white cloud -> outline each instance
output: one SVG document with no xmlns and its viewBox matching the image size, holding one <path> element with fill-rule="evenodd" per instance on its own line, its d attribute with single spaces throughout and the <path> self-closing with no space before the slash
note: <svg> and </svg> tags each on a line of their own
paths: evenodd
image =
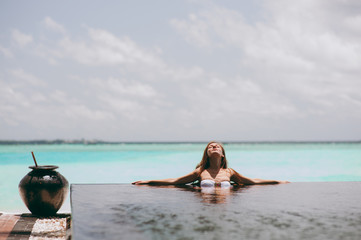
<svg viewBox="0 0 361 240">
<path fill-rule="evenodd" d="M 118 117 L 120 115 L 129 119 L 135 119 L 138 117 L 143 115 L 144 114 L 140 114 L 144 107 L 135 100 L 130 100 L 125 98 L 112 96 L 108 95 L 100 95 L 98 99 L 99 100 L 104 103 L 113 111 L 118 113 Z"/>
<path fill-rule="evenodd" d="M 48 83 L 36 76 L 36 64 L 33 73 L 28 72 L 32 65 L 28 61 L 26 66 L 20 61 L 13 65 L 10 70 L 2 70 L 6 77 L 0 90 L 0 116 L 7 124 L 30 125 L 37 129 L 62 129 L 61 133 L 85 137 L 106 138 L 111 135 L 117 141 L 121 135 L 124 140 L 174 139 L 202 140 L 212 138 L 271 140 L 301 136 L 312 136 L 317 140 L 318 128 L 341 125 L 358 127 L 356 123 L 361 117 L 359 109 L 361 102 L 360 90 L 361 62 L 360 15 L 345 5 L 355 3 L 343 1 L 328 2 L 323 0 L 294 2 L 280 0 L 262 2 L 261 18 L 249 20 L 239 9 L 231 9 L 207 2 L 203 5 L 197 1 L 197 10 L 170 20 L 170 24 L 176 32 L 164 32 L 164 36 L 148 36 L 146 45 L 142 31 L 129 31 L 104 25 L 104 29 L 88 27 L 84 33 L 78 30 L 75 34 L 49 17 L 44 18 L 43 26 L 63 35 L 54 35 L 47 31 L 36 39 L 34 51 L 29 51 L 28 60 L 34 55 L 33 61 L 38 64 L 36 57 L 45 58 L 50 65 L 44 68 L 44 76 L 52 76 Z M 22 47 L 33 42 L 32 36 L 13 30 L 13 40 Z M 13 49 L 0 48 L 0 52 L 9 57 Z M 348 129 L 348 135 L 356 136 L 354 131 Z M 183 36 L 183 43 L 179 41 L 178 35 Z M 166 28 L 159 27 L 159 34 Z M 15 49 L 22 52 L 28 49 Z M 36 115 L 43 116 L 40 121 Z"/>
<path fill-rule="evenodd" d="M 60 41 L 60 45 L 64 52 L 63 51 L 64 56 L 72 58 L 82 64 L 100 66 L 107 66 L 121 65 L 141 67 L 141 65 L 156 68 L 162 67 L 164 65 L 157 56 L 142 49 L 137 44 L 127 37 L 119 38 L 107 31 L 99 29 L 88 29 L 89 39 L 84 41 L 74 41 L 67 37 Z"/>
<path fill-rule="evenodd" d="M 45 18 L 43 22 L 47 28 L 53 31 L 58 32 L 64 34 L 66 33 L 66 29 L 60 24 L 56 22 L 51 18 L 49 16 Z"/>
<path fill-rule="evenodd" d="M 66 105 L 67 101 L 68 103 L 68 98 L 67 94 L 63 91 L 57 89 L 57 90 L 54 91 L 49 97 L 50 99 L 56 101 L 53 103 L 57 104 Z"/>
<path fill-rule="evenodd" d="M 197 66 L 190 67 L 174 66 L 165 63 L 160 55 L 159 47 L 154 47 L 154 49 L 149 49 L 143 48 L 127 36 L 118 37 L 105 30 L 88 28 L 88 37 L 81 40 L 73 40 L 69 35 L 61 39 L 58 46 L 49 46 L 39 45 L 37 53 L 48 60 L 49 63 L 54 64 L 64 59 L 72 59 L 78 63 L 85 65 L 101 67 L 107 66 L 112 67 L 117 67 L 129 73 L 134 72 L 139 75 L 144 79 L 153 80 L 158 80 L 166 77 L 171 81 L 182 81 L 188 79 L 194 79 L 204 74 L 204 70 Z"/>
<path fill-rule="evenodd" d="M 173 19 L 170 21 L 171 25 L 176 28 L 181 35 L 184 36 L 185 40 L 190 43 L 202 47 L 209 47 L 211 44 L 211 40 L 209 36 L 208 35 L 208 28 L 209 28 L 208 24 L 204 21 L 200 20 L 196 15 L 190 13 L 189 18 L 189 22 L 188 22 L 184 20 Z"/>
<path fill-rule="evenodd" d="M 224 47 L 230 44 L 237 46 L 243 46 L 244 42 L 251 41 L 252 39 L 252 28 L 246 24 L 242 15 L 236 11 L 213 5 L 210 6 L 212 7 L 204 9 L 198 13 L 189 14 L 188 19 L 172 19 L 170 23 L 185 39 L 188 43 L 203 47 Z"/>
<path fill-rule="evenodd" d="M 347 11 L 340 14 L 339 8 L 349 3 L 342 2 L 304 1 L 291 3 L 287 1 L 277 1 L 275 2 L 265 2 L 264 9 L 266 21 L 260 20 L 250 23 L 245 20 L 240 12 L 213 5 L 189 16 L 188 19 L 172 19 L 171 24 L 184 38 L 188 43 L 212 49 L 215 53 L 224 49 L 232 49 L 239 57 L 240 68 L 253 73 L 248 76 L 253 84 L 261 84 L 265 87 L 269 87 L 261 98 L 261 102 L 252 102 L 252 112 L 267 112 L 271 114 L 277 112 L 280 108 L 272 108 L 271 105 L 280 106 L 287 104 L 283 109 L 289 109 L 288 112 L 297 116 L 297 108 L 307 108 L 309 114 L 317 108 L 337 106 L 346 99 L 339 99 L 339 95 L 350 97 L 356 95 L 355 89 L 361 89 L 359 78 L 361 74 L 361 39 L 356 40 L 344 32 L 339 33 L 336 28 L 329 24 L 332 20 L 335 13 L 338 19 L 344 19 L 349 28 L 359 25 L 359 16 L 347 17 Z M 230 96 L 237 96 L 235 92 L 231 93 L 234 86 L 228 92 Z M 249 99 L 254 100 L 254 94 L 248 94 Z M 240 105 L 249 107 L 248 103 Z M 338 7 L 331 8 L 332 4 Z M 301 105 L 297 97 L 302 101 Z M 325 108 L 326 112 L 331 110 Z M 280 97 L 285 93 L 285 97 Z"/>
<path fill-rule="evenodd" d="M 9 71 L 12 76 L 12 77 L 28 82 L 26 83 L 35 86 L 42 86 L 46 85 L 46 83 L 30 73 L 26 72 L 22 69 L 14 69 Z"/>
<path fill-rule="evenodd" d="M 360 35 L 361 34 L 359 30 L 360 30 L 361 26 L 361 15 L 356 15 L 358 16 L 352 16 L 344 18 L 344 25 L 351 31 L 358 35 Z"/>
<path fill-rule="evenodd" d="M 87 122 L 93 123 L 95 121 L 99 121 L 106 120 L 108 121 L 114 118 L 112 114 L 106 111 L 98 110 L 94 109 L 90 109 L 89 106 L 83 105 L 69 104 L 63 109 L 64 111 L 65 116 L 69 119 L 76 121 L 76 123 Z"/>
<path fill-rule="evenodd" d="M 0 53 L 2 53 L 5 57 L 9 58 L 13 58 L 14 56 L 10 49 L 6 48 L 5 48 L 0 45 Z"/>
<path fill-rule="evenodd" d="M 88 129 L 93 129 L 100 122 L 110 122 L 115 120 L 113 112 L 106 109 L 102 109 L 97 106 L 92 106 L 88 104 L 88 99 L 81 94 L 75 96 L 70 93 L 58 89 L 54 89 L 48 85 L 38 84 L 43 82 L 32 74 L 19 70 L 10 71 L 10 77 L 11 81 L 7 81 L 0 79 L 1 88 L 0 89 L 0 118 L 10 126 L 26 126 L 32 129 L 37 129 L 34 133 L 34 138 L 54 129 L 58 131 L 63 131 L 70 128 L 75 132 L 77 128 Z"/>
<path fill-rule="evenodd" d="M 16 29 L 13 29 L 12 32 L 12 38 L 15 43 L 20 46 L 23 47 L 27 45 L 33 41 L 33 39 L 32 35 L 30 35 L 23 33 Z"/>
<path fill-rule="evenodd" d="M 159 108 L 162 104 L 158 101 L 162 98 L 153 87 L 147 84 L 135 81 L 124 79 L 119 79 L 112 77 L 105 79 L 93 79 L 81 81 L 86 87 L 87 91 L 91 92 L 95 100 L 100 107 L 114 113 L 119 117 L 138 121 L 150 114 L 150 111 L 159 111 Z"/>
<path fill-rule="evenodd" d="M 58 65 L 58 60 L 64 58 L 64 53 L 63 49 L 62 49 L 57 46 L 50 46 L 39 43 L 36 47 L 35 53 L 34 54 L 43 58 L 46 59 L 49 64 L 54 66 Z"/>
<path fill-rule="evenodd" d="M 137 82 L 133 83 L 129 81 L 122 79 L 110 78 L 105 81 L 98 80 L 94 80 L 90 82 L 97 86 L 97 87 L 107 89 L 105 90 L 113 92 L 116 94 L 135 97 L 136 98 L 149 98 L 157 96 L 156 92 L 150 85 Z"/>
<path fill-rule="evenodd" d="M 273 3 L 267 2 L 264 11 L 268 13 L 266 21 L 260 21 L 253 23 L 247 23 L 239 12 L 214 5 L 197 13 L 191 14 L 187 20 L 179 19 L 173 19 L 170 24 L 191 44 L 210 48 L 225 47 L 238 49 L 243 61 L 258 66 L 262 64 L 267 67 L 287 69 L 293 68 L 297 70 L 308 69 L 322 62 L 331 68 L 354 69 L 361 69 L 361 50 L 360 45 L 361 35 L 357 41 L 336 30 L 340 27 L 334 28 L 328 25 L 332 21 L 333 13 L 327 12 L 330 8 L 331 3 L 320 1 L 304 1 L 290 4 L 286 1 L 278 1 Z M 356 28 L 360 23 L 360 16 L 347 17 L 344 13 L 342 17 L 345 23 L 343 27 Z M 333 5 L 342 5 L 342 1 Z M 194 32 L 203 33 L 198 35 Z"/>
</svg>

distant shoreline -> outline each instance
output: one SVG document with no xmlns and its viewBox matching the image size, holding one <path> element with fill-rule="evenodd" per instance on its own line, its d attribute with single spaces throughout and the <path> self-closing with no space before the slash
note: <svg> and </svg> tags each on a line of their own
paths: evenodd
<svg viewBox="0 0 361 240">
<path fill-rule="evenodd" d="M 0 145 L 5 145 L 36 144 L 42 145 L 63 144 L 82 144 L 86 145 L 109 144 L 196 144 L 209 143 L 206 141 L 188 141 L 190 142 L 182 141 L 123 141 L 113 141 L 91 140 L 83 140 L 85 139 L 77 140 L 64 140 L 58 139 L 56 140 L 0 140 Z M 361 140 L 357 141 L 222 141 L 223 144 L 346 144 L 357 144 L 361 143 Z"/>
</svg>

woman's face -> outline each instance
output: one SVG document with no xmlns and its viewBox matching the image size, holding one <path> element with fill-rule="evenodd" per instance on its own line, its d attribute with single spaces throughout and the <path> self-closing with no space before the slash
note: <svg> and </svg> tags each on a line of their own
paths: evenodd
<svg viewBox="0 0 361 240">
<path fill-rule="evenodd" d="M 220 144 L 218 143 L 210 143 L 207 148 L 207 154 L 208 156 L 212 156 L 212 155 L 216 154 L 222 157 L 224 157 L 223 152 L 223 150 Z"/>
</svg>

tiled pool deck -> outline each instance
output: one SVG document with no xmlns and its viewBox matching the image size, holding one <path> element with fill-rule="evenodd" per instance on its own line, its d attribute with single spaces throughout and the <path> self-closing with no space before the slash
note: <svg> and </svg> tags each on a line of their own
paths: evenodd
<svg viewBox="0 0 361 240">
<path fill-rule="evenodd" d="M 67 240 L 71 239 L 71 230 L 70 232 L 71 219 L 70 214 L 57 214 L 56 216 L 48 217 L 39 217 L 29 214 L 10 214 L 0 213 L 0 240 L 25 240 L 29 239 L 33 240 L 40 239 L 48 239 Z"/>
</svg>

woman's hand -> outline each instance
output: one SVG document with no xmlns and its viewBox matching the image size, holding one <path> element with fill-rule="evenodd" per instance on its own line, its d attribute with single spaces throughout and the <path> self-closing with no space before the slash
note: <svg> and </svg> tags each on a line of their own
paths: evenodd
<svg viewBox="0 0 361 240">
<path fill-rule="evenodd" d="M 200 174 L 199 172 L 199 168 L 197 168 L 197 169 L 190 173 L 182 177 L 178 178 L 171 178 L 159 180 L 140 181 L 133 182 L 132 184 L 137 185 L 147 185 L 145 184 L 154 185 L 182 185 L 193 182 L 197 180 Z"/>
<path fill-rule="evenodd" d="M 279 184 L 290 183 L 289 181 L 278 181 Z"/>
<path fill-rule="evenodd" d="M 133 182 L 132 184 L 137 185 L 142 185 L 149 184 L 150 181 L 135 181 L 137 182 Z"/>
</svg>

